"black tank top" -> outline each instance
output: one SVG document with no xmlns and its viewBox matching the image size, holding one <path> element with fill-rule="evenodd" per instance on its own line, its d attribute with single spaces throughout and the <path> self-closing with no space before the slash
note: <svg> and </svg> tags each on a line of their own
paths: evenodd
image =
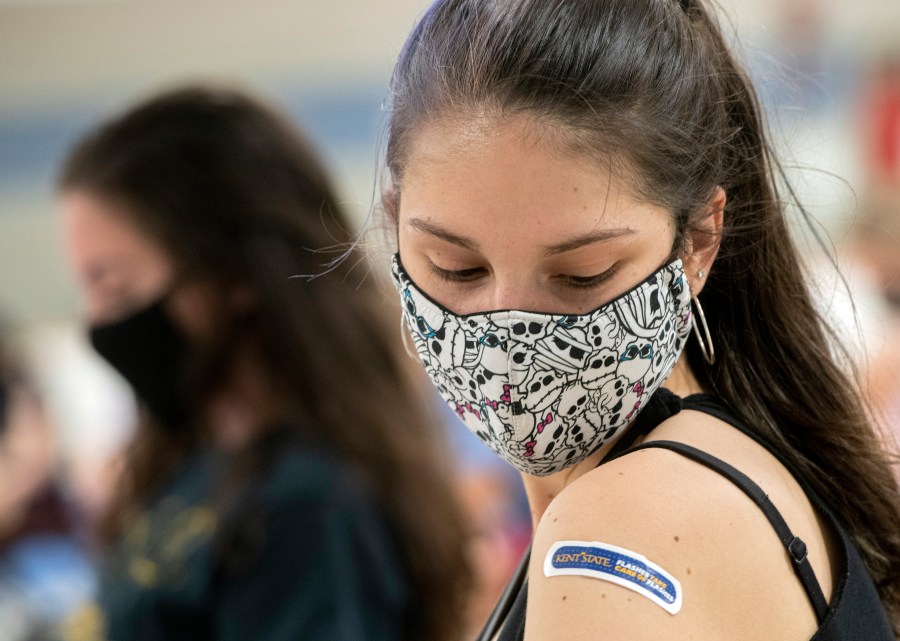
<svg viewBox="0 0 900 641">
<path fill-rule="evenodd" d="M 746 428 L 720 399 L 712 395 L 702 394 L 681 398 L 661 388 L 639 415 L 635 425 L 600 464 L 635 451 L 651 448 L 667 449 L 702 464 L 730 480 L 752 499 L 764 513 L 781 540 L 787 553 L 786 562 L 791 563 L 817 615 L 819 628 L 810 641 L 895 641 L 886 612 L 864 564 L 850 537 L 826 503 L 817 496 L 774 448 Z M 843 572 L 834 588 L 831 603 L 827 603 L 806 554 L 806 544 L 798 537 L 794 536 L 781 515 L 760 487 L 745 475 L 725 462 L 691 446 L 671 441 L 652 441 L 632 447 L 633 442 L 682 409 L 691 409 L 711 415 L 734 427 L 767 449 L 792 473 L 812 503 L 825 517 L 836 533 L 843 553 Z M 524 636 L 527 595 L 527 570 L 529 553 L 526 553 L 478 641 L 491 639 L 500 628 L 499 641 L 522 641 Z"/>
</svg>

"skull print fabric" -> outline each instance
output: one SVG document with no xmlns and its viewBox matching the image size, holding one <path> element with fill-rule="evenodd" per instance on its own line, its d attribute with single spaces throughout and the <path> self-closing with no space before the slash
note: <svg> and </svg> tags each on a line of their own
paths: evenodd
<svg viewBox="0 0 900 641">
<path fill-rule="evenodd" d="M 458 316 L 434 302 L 411 281 L 396 254 L 391 275 L 402 299 L 403 313 L 425 369 L 439 391 L 466 426 L 499 455 L 522 472 L 543 476 L 576 464 L 623 433 L 652 394 L 669 375 L 683 349 L 691 324 L 690 292 L 680 259 L 662 268 L 630 291 L 586 315 L 551 314 L 509 310 Z"/>
</svg>

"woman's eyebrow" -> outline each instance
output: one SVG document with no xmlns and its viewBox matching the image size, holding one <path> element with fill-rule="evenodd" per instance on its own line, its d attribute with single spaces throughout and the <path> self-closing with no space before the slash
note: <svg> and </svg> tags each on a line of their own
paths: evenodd
<svg viewBox="0 0 900 641">
<path fill-rule="evenodd" d="M 436 224 L 415 218 L 411 218 L 406 221 L 409 226 L 419 231 L 425 232 L 452 244 L 456 245 L 474 252 L 478 252 L 478 243 L 468 238 L 455 234 Z"/>
<path fill-rule="evenodd" d="M 636 230 L 629 228 L 613 228 L 611 229 L 601 230 L 588 233 L 563 242 L 545 248 L 545 255 L 555 255 L 571 251 L 596 242 L 601 242 L 634 234 Z"/>
<path fill-rule="evenodd" d="M 544 253 L 549 256 L 567 252 L 591 244 L 634 234 L 635 230 L 628 228 L 614 228 L 604 230 L 594 231 L 545 248 Z M 474 252 L 479 251 L 478 243 L 473 240 L 454 233 L 434 223 L 415 218 L 409 218 L 406 223 L 412 228 L 427 233 L 450 243 Z"/>
</svg>

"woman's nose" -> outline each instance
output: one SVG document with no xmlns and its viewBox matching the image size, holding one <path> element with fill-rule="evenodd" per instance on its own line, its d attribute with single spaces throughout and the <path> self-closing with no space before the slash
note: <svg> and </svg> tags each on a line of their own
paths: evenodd
<svg viewBox="0 0 900 641">
<path fill-rule="evenodd" d="M 541 292 L 537 284 L 518 274 L 513 274 L 508 276 L 495 276 L 491 292 L 490 309 L 495 310 L 510 310 L 543 311 L 547 301 L 542 301 Z"/>
</svg>

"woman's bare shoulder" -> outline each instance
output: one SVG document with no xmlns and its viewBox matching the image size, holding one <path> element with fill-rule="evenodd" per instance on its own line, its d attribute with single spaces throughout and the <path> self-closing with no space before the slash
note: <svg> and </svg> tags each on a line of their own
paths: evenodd
<svg viewBox="0 0 900 641">
<path fill-rule="evenodd" d="M 808 639 L 817 625 L 779 539 L 762 513 L 740 489 L 713 471 L 665 449 L 643 449 L 595 469 L 572 483 L 553 501 L 541 519 L 536 532 L 530 574 L 526 640 L 595 638 L 600 629 L 607 637 L 623 640 L 713 638 L 745 639 L 784 638 Z M 708 423 L 717 419 L 685 411 L 656 428 L 654 437 L 685 441 L 703 450 L 707 444 L 719 455 L 723 446 L 732 448 L 743 462 L 750 463 L 753 455 L 739 452 L 744 443 L 714 440 L 723 427 Z M 785 587 L 775 599 L 771 592 L 780 586 Z M 688 430 L 693 438 L 683 438 Z"/>
</svg>

